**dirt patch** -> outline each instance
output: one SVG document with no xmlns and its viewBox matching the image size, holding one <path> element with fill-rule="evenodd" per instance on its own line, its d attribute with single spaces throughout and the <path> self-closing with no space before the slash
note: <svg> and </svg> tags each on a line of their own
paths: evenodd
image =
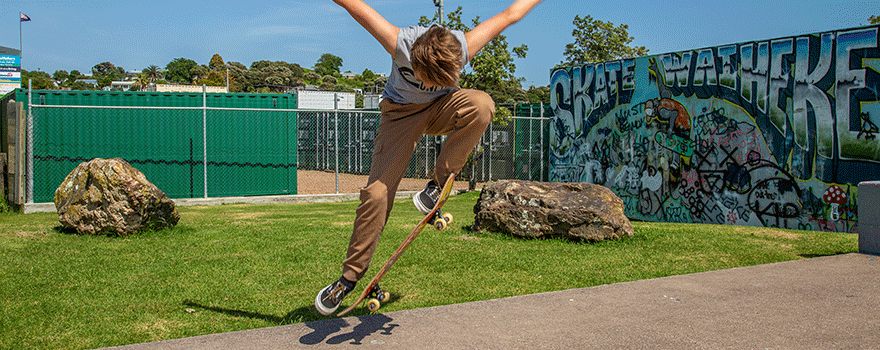
<svg viewBox="0 0 880 350">
<path fill-rule="evenodd" d="M 231 216 L 235 219 L 241 220 L 246 219 L 253 219 L 269 215 L 269 213 L 263 212 L 248 212 L 244 213 L 238 213 Z"/>
<path fill-rule="evenodd" d="M 767 229 L 754 230 L 754 228 L 744 228 L 740 229 L 735 229 L 739 232 L 747 231 L 751 231 L 750 233 L 756 235 L 754 236 L 769 238 L 779 238 L 791 240 L 795 240 L 801 238 L 802 234 L 794 232 L 787 231 L 767 228 Z"/>
<path fill-rule="evenodd" d="M 302 195 L 311 194 L 359 193 L 361 188 L 366 185 L 368 179 L 368 175 L 338 174 L 338 192 L 337 189 L 337 175 L 333 172 L 329 172 L 309 170 L 297 170 L 297 192 Z M 417 191 L 423 189 L 429 180 L 425 179 L 409 178 L 403 178 L 400 184 L 398 191 Z M 457 181 L 453 184 L 454 190 L 468 190 L 468 182 L 465 178 Z M 483 183 L 478 183 L 476 187 L 478 189 L 482 188 Z"/>
<path fill-rule="evenodd" d="M 29 239 L 36 239 L 42 237 L 48 236 L 50 234 L 44 231 L 31 231 L 15 230 L 11 232 L 13 237 Z"/>
<path fill-rule="evenodd" d="M 758 233 L 761 234 L 772 237 L 776 237 L 788 239 L 792 240 L 801 238 L 803 235 L 799 233 L 777 230 L 773 230 L 769 229 L 767 230 L 763 230 Z"/>
</svg>

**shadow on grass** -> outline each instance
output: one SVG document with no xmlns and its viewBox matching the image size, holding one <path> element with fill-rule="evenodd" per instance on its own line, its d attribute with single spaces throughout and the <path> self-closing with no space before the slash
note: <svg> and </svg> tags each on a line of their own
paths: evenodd
<svg viewBox="0 0 880 350">
<path fill-rule="evenodd" d="M 204 305 L 190 300 L 186 300 L 182 303 L 187 306 L 224 314 L 236 317 L 243 317 L 262 320 L 279 325 L 286 325 L 296 323 L 302 323 L 313 331 L 300 337 L 300 344 L 315 345 L 325 342 L 329 344 L 340 344 L 347 341 L 351 344 L 358 345 L 368 336 L 380 331 L 384 335 L 392 335 L 391 331 L 399 325 L 389 323 L 394 320 L 383 314 L 356 316 L 360 323 L 352 328 L 350 332 L 341 333 L 351 326 L 345 319 L 339 318 L 327 319 L 316 312 L 313 306 L 300 307 L 284 316 L 269 315 L 256 312 L 221 307 Z M 400 298 L 392 296 L 391 302 Z"/>
<path fill-rule="evenodd" d="M 71 235 L 80 235 L 80 234 L 75 228 L 58 225 L 58 226 L 53 227 L 53 229 L 56 233 L 60 234 Z"/>
<path fill-rule="evenodd" d="M 113 233 L 94 235 L 93 236 L 113 238 L 130 238 L 135 237 L 142 238 L 154 236 L 165 236 L 177 234 L 191 234 L 197 231 L 195 228 L 185 226 L 181 226 L 177 226 L 164 228 L 158 230 L 150 228 L 146 228 L 137 233 L 129 235 L 120 235 Z M 90 236 L 76 230 L 76 228 L 60 225 L 59 225 L 52 228 L 52 230 L 59 234 L 77 236 Z"/>
<path fill-rule="evenodd" d="M 265 314 L 257 312 L 214 306 L 205 305 L 191 300 L 186 300 L 182 303 L 186 306 L 197 308 L 236 317 L 241 317 L 261 320 L 278 325 L 286 325 L 295 323 L 308 322 L 323 319 L 324 317 L 318 314 L 312 306 L 302 307 L 292 311 L 283 316 Z"/>
<path fill-rule="evenodd" d="M 310 305 L 296 309 L 283 316 L 269 315 L 256 312 L 222 307 L 205 305 L 198 302 L 187 299 L 183 301 L 183 305 L 237 317 L 242 317 L 262 320 L 279 325 L 284 325 L 324 320 L 329 317 L 318 314 L 313 305 Z M 366 302 L 370 299 L 365 299 L 363 303 L 352 311 L 350 316 L 360 316 L 369 312 L 366 307 Z M 400 299 L 400 296 L 392 293 L 388 301 L 381 305 L 388 305 Z M 343 309 L 341 306 L 339 310 Z"/>
<path fill-rule="evenodd" d="M 798 254 L 798 256 L 806 259 L 822 257 L 831 256 L 835 256 L 837 255 L 848 254 L 852 252 L 841 251 L 837 251 L 839 252 L 835 252 L 820 254 L 811 253 L 809 254 Z"/>
</svg>

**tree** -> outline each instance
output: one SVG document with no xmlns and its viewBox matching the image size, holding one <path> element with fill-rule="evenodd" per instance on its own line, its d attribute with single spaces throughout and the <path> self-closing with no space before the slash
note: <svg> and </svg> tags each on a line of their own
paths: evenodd
<svg viewBox="0 0 880 350">
<path fill-rule="evenodd" d="M 229 68 L 229 78 L 230 92 L 241 92 L 248 91 L 248 80 L 247 76 L 248 70 L 246 66 L 241 63 L 237 62 L 228 62 L 227 65 Z"/>
<path fill-rule="evenodd" d="M 266 87 L 269 91 L 282 92 L 286 91 L 290 88 L 302 85 L 303 69 L 297 64 L 292 64 L 282 61 L 258 61 L 251 64 L 251 69 L 246 73 L 249 86 L 247 90 L 254 90 L 259 87 Z"/>
<path fill-rule="evenodd" d="M 68 80 L 64 83 L 69 86 L 73 89 L 72 85 L 76 84 L 78 79 L 82 78 L 82 74 L 77 70 L 72 70 L 68 75 Z"/>
<path fill-rule="evenodd" d="M 319 90 L 324 91 L 333 91 L 336 86 L 335 84 L 329 81 L 324 81 L 326 82 L 322 82 L 319 87 Z"/>
<path fill-rule="evenodd" d="M 109 62 L 103 62 L 92 67 L 92 71 L 93 77 L 97 80 L 99 87 L 103 87 L 110 86 L 113 81 L 122 80 L 125 76 L 125 71 L 122 67 L 118 67 Z"/>
<path fill-rule="evenodd" d="M 214 54 L 210 60 L 208 65 L 210 70 L 213 71 L 223 71 L 225 72 L 226 67 L 224 61 L 220 55 L 218 54 Z"/>
<path fill-rule="evenodd" d="M 315 66 L 315 71 L 322 75 L 333 74 L 340 74 L 340 68 L 343 64 L 342 58 L 333 55 L 329 53 L 324 53 L 319 59 Z"/>
<path fill-rule="evenodd" d="M 869 17 L 869 23 L 872 24 L 876 24 L 880 23 L 880 16 L 875 16 L 873 15 Z"/>
<path fill-rule="evenodd" d="M 141 72 L 143 73 L 137 75 L 135 82 L 132 86 L 131 85 L 130 91 L 145 91 L 148 86 L 149 86 L 151 82 L 148 76 L 145 72 Z"/>
<path fill-rule="evenodd" d="M 89 83 L 82 81 L 75 81 L 68 86 L 73 90 L 95 90 L 96 86 L 90 83 Z"/>
<path fill-rule="evenodd" d="M 371 81 L 377 77 L 377 76 L 375 73 L 368 69 L 366 69 L 362 72 L 361 76 L 362 78 L 365 82 L 370 81 Z"/>
<path fill-rule="evenodd" d="M 166 70 L 165 79 L 172 83 L 185 84 L 190 84 L 193 80 L 193 76 L 192 69 L 198 66 L 196 62 L 192 60 L 184 58 L 176 58 L 166 65 Z"/>
<path fill-rule="evenodd" d="M 199 80 L 206 79 L 210 70 L 207 65 L 196 65 L 190 69 L 190 73 L 192 76 L 192 81 L 194 82 L 198 82 Z"/>
<path fill-rule="evenodd" d="M 158 66 L 154 65 L 151 65 L 143 69 L 142 73 L 150 84 L 155 83 L 159 80 L 162 79 L 162 75 Z"/>
<path fill-rule="evenodd" d="M 566 61 L 564 65 L 577 65 L 589 63 L 601 62 L 647 55 L 649 50 L 643 46 L 637 47 L 628 46 L 635 39 L 628 34 L 628 25 L 622 24 L 615 28 L 613 23 L 596 20 L 589 15 L 582 18 L 577 14 L 573 21 L 575 27 L 572 32 L 575 42 L 566 45 L 564 53 Z"/>
<path fill-rule="evenodd" d="M 295 78 L 303 78 L 304 74 L 305 73 L 303 68 L 298 64 L 293 63 L 295 64 L 288 64 L 288 67 Z"/>
<path fill-rule="evenodd" d="M 52 78 L 48 73 L 41 71 L 31 71 L 21 70 L 21 74 L 22 88 L 27 89 L 29 88 L 29 79 L 32 83 L 32 88 L 36 90 L 39 89 L 54 89 L 55 85 Z"/>
<path fill-rule="evenodd" d="M 70 75 L 67 71 L 63 70 L 57 70 L 53 73 L 52 77 L 55 82 L 56 85 L 61 86 L 65 84 L 66 84 L 70 77 Z"/>
<path fill-rule="evenodd" d="M 374 91 L 376 93 L 382 92 L 384 90 L 384 86 L 387 84 L 388 78 L 388 77 L 377 76 L 375 79 L 373 79 L 371 87 Z"/>
<path fill-rule="evenodd" d="M 307 83 L 313 84 L 317 84 L 321 82 L 322 77 L 319 73 L 312 71 L 305 74 L 304 79 Z"/>
<path fill-rule="evenodd" d="M 322 77 L 322 83 L 326 83 L 328 82 L 334 86 L 340 81 L 335 77 L 331 75 L 324 75 L 326 76 Z"/>
<path fill-rule="evenodd" d="M 239 62 L 229 62 L 228 65 L 231 68 L 236 68 L 240 70 L 247 70 L 248 68 L 243 64 Z"/>
<path fill-rule="evenodd" d="M 539 103 L 543 102 L 546 104 L 550 104 L 550 91 L 549 86 L 545 86 L 539 87 L 531 86 L 528 91 L 528 103 Z"/>
<path fill-rule="evenodd" d="M 226 86 L 226 74 L 225 70 L 223 71 L 218 71 L 214 70 L 212 71 L 208 71 L 205 76 L 197 81 L 197 85 L 218 86 Z"/>
<path fill-rule="evenodd" d="M 118 67 L 109 62 L 103 62 L 96 65 L 92 67 L 92 71 L 93 75 L 98 76 L 109 76 L 115 79 L 122 79 L 125 75 L 125 71 L 122 67 Z"/>
</svg>

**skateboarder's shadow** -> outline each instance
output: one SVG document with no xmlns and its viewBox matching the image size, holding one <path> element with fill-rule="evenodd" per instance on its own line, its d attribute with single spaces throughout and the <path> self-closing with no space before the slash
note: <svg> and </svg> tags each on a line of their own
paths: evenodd
<svg viewBox="0 0 880 350">
<path fill-rule="evenodd" d="M 184 305 L 238 317 L 244 317 L 264 320 L 279 325 L 286 325 L 301 322 L 306 322 L 313 321 L 320 318 L 314 311 L 314 307 L 304 307 L 293 311 L 282 317 L 273 315 L 263 314 L 255 312 L 214 306 L 208 306 L 188 299 L 183 302 Z"/>
<path fill-rule="evenodd" d="M 346 333 L 338 334 L 326 340 L 326 344 L 340 344 L 348 340 L 351 340 L 350 344 L 356 345 L 360 345 L 366 337 L 378 331 L 383 331 L 379 334 L 390 335 L 392 330 L 399 325 L 388 323 L 394 320 L 383 314 L 377 314 L 373 315 L 365 315 L 357 317 L 360 323 L 350 330 L 352 332 Z M 351 325 L 343 319 L 330 319 L 319 321 L 305 323 L 306 326 L 313 329 L 314 331 L 301 337 L 300 344 L 313 345 L 318 344 L 322 342 L 329 336 L 340 332 Z"/>
<path fill-rule="evenodd" d="M 183 304 L 188 306 L 239 317 L 244 317 L 263 320 L 280 325 L 284 325 L 301 322 L 314 331 L 301 337 L 300 344 L 313 345 L 323 342 L 326 338 L 328 344 L 340 344 L 347 340 L 352 340 L 351 344 L 360 344 L 364 338 L 378 331 L 384 331 L 380 334 L 390 335 L 392 330 L 399 325 L 388 323 L 394 320 L 382 314 L 370 315 L 365 315 L 357 317 L 360 322 L 349 333 L 339 334 L 327 339 L 331 335 L 335 334 L 350 326 L 344 319 L 324 319 L 315 312 L 313 306 L 303 307 L 293 311 L 282 317 L 241 310 L 205 305 L 186 299 Z"/>
</svg>

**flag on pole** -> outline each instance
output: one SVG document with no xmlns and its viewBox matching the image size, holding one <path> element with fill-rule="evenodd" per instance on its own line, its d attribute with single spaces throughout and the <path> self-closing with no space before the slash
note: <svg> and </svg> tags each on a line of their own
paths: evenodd
<svg viewBox="0 0 880 350">
<path fill-rule="evenodd" d="M 20 21 L 23 22 L 27 21 L 31 21 L 31 19 L 26 15 L 22 13 L 20 13 Z"/>
</svg>

